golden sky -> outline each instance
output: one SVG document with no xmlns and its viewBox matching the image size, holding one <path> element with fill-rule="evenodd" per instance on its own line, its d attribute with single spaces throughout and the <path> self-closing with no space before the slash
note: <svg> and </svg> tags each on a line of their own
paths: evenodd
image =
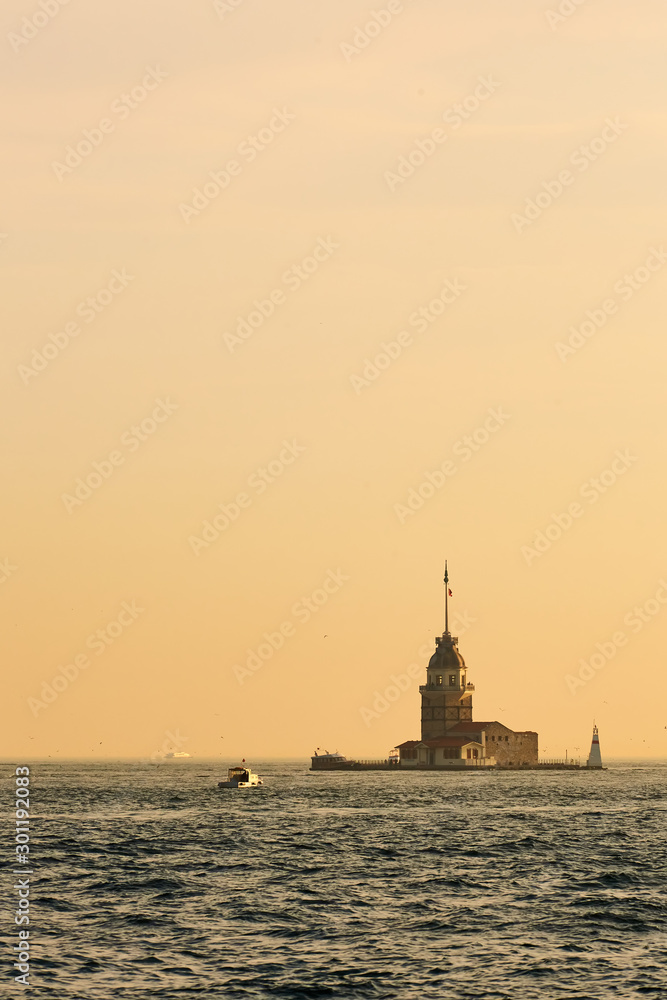
<svg viewBox="0 0 667 1000">
<path fill-rule="evenodd" d="M 409 665 L 425 667 L 434 636 L 442 631 L 442 561 L 449 559 L 452 616 L 476 691 L 473 716 L 539 732 L 545 756 L 586 755 L 595 718 L 604 755 L 659 756 L 667 752 L 664 665 L 667 612 L 664 304 L 666 287 L 664 3 L 627 2 L 392 0 L 309 3 L 304 0 L 149 0 L 108 5 L 6 0 L 0 15 L 4 182 L 1 229 L 4 441 L 0 588 L 4 690 L 0 755 L 150 756 L 168 744 L 200 756 L 308 756 L 316 746 L 364 757 L 383 757 L 394 744 L 419 736 L 419 694 Z"/>
</svg>

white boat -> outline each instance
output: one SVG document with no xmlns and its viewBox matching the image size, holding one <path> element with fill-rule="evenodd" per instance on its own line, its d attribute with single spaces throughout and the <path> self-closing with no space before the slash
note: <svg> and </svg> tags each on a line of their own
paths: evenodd
<svg viewBox="0 0 667 1000">
<path fill-rule="evenodd" d="M 238 766 L 228 769 L 228 780 L 217 783 L 219 788 L 245 788 L 263 786 L 263 780 L 245 766 Z"/>
<path fill-rule="evenodd" d="M 180 751 L 176 751 L 174 752 L 170 752 L 165 755 L 165 759 L 174 759 L 189 758 L 192 756 L 188 752 Z"/>
</svg>

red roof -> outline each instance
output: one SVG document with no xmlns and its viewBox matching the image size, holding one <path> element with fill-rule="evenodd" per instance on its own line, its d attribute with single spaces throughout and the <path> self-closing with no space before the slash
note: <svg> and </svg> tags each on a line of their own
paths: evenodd
<svg viewBox="0 0 667 1000">
<path fill-rule="evenodd" d="M 478 732 L 489 727 L 489 726 L 496 725 L 510 732 L 513 732 L 503 724 L 496 721 L 489 722 L 467 721 L 463 721 L 458 723 L 457 723 L 448 730 L 448 732 L 463 733 Z"/>
<path fill-rule="evenodd" d="M 472 742 L 479 742 L 477 741 L 465 738 L 440 737 L 430 740 L 424 741 L 426 746 L 430 748 L 453 747 L 462 747 Z"/>
<path fill-rule="evenodd" d="M 422 742 L 419 740 L 408 740 L 401 744 L 397 745 L 394 749 L 411 749 L 420 744 Z"/>
</svg>

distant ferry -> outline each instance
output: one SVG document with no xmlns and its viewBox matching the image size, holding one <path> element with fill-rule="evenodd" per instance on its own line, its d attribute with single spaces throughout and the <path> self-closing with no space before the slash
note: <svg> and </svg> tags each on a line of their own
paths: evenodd
<svg viewBox="0 0 667 1000">
<path fill-rule="evenodd" d="M 228 780 L 218 783 L 218 788 L 244 788 L 262 786 L 264 781 L 260 778 L 248 768 L 244 766 L 239 766 L 228 769 Z"/>
<path fill-rule="evenodd" d="M 344 756 L 337 752 L 331 753 L 327 751 L 321 753 L 318 747 L 311 759 L 311 770 L 339 770 L 349 768 L 354 768 L 357 762 L 354 760 L 349 760 Z"/>
<path fill-rule="evenodd" d="M 174 752 L 170 752 L 165 755 L 165 759 L 188 758 L 192 757 L 189 753 L 182 751 L 176 751 Z"/>
</svg>

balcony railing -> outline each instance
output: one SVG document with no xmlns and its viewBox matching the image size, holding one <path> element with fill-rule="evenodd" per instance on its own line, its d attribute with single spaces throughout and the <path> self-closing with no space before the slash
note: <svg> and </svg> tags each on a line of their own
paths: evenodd
<svg viewBox="0 0 667 1000">
<path fill-rule="evenodd" d="M 475 685 L 471 683 L 468 683 L 464 685 L 451 685 L 442 683 L 438 685 L 434 684 L 421 685 L 418 691 L 455 692 L 471 692 L 475 691 Z"/>
<path fill-rule="evenodd" d="M 551 767 L 581 767 L 581 759 L 579 758 L 575 759 L 570 757 L 562 759 L 541 759 L 537 761 L 538 766 Z"/>
</svg>

